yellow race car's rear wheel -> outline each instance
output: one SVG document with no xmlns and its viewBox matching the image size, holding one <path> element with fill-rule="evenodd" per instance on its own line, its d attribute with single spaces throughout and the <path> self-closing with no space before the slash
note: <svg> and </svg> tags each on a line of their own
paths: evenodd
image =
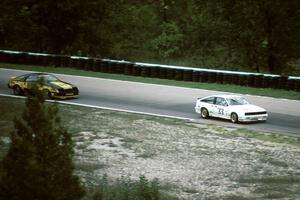
<svg viewBox="0 0 300 200">
<path fill-rule="evenodd" d="M 21 88 L 19 87 L 21 86 L 16 85 L 14 86 L 13 87 L 13 94 L 16 95 L 21 95 L 23 92 Z"/>
</svg>

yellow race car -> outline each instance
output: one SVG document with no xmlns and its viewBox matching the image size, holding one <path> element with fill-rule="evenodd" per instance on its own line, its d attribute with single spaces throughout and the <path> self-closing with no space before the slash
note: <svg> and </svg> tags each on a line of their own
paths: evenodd
<svg viewBox="0 0 300 200">
<path fill-rule="evenodd" d="M 8 83 L 8 87 L 12 89 L 14 94 L 16 95 L 29 94 L 33 94 L 34 87 L 35 88 L 36 88 L 41 91 L 42 91 L 46 98 L 55 99 L 55 98 L 59 99 L 78 98 L 79 96 L 79 91 L 77 87 L 69 83 L 60 80 L 55 76 L 50 74 L 42 73 L 29 73 L 31 74 L 27 74 L 16 77 L 12 77 L 10 78 Z"/>
</svg>

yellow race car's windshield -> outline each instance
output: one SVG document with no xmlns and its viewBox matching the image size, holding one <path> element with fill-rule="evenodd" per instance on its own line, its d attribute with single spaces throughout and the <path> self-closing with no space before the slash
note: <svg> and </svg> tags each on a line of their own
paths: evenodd
<svg viewBox="0 0 300 200">
<path fill-rule="evenodd" d="M 47 83 L 51 82 L 60 81 L 58 78 L 52 75 L 40 75 L 40 77 L 39 78 L 45 82 Z"/>
</svg>

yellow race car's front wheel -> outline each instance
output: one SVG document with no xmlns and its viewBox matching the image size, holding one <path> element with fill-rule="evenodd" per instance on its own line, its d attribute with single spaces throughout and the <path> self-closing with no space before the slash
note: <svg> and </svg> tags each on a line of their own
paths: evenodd
<svg viewBox="0 0 300 200">
<path fill-rule="evenodd" d="M 52 99 L 53 97 L 52 93 L 48 90 L 44 90 L 43 93 L 44 100 L 45 99 Z"/>
</svg>

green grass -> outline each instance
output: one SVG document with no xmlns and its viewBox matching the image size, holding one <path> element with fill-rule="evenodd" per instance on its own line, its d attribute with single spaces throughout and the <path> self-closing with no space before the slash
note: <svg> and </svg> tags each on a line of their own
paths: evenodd
<svg viewBox="0 0 300 200">
<path fill-rule="evenodd" d="M 242 178 L 240 181 L 244 183 L 249 183 L 257 185 L 254 192 L 262 199 L 280 199 L 284 198 L 291 199 L 297 199 L 299 196 L 300 192 L 299 188 L 300 184 L 300 176 L 274 176 L 270 177 L 266 177 L 248 178 L 250 177 Z"/>
<path fill-rule="evenodd" d="M 175 86 L 182 87 L 202 89 L 227 92 L 243 94 L 249 94 L 253 95 L 266 96 L 278 98 L 282 98 L 300 100 L 300 92 L 283 90 L 278 89 L 264 88 L 256 88 L 234 85 L 222 84 L 210 83 L 190 82 L 170 80 L 165 79 L 153 78 L 149 78 L 136 76 L 132 76 L 117 74 L 113 74 L 97 72 L 83 70 L 70 68 L 60 67 L 48 67 L 38 66 L 22 65 L 12 64 L 0 63 L 0 68 L 4 68 L 24 70 L 53 73 L 74 75 L 94 77 L 101 78 L 119 80 L 138 82 L 156 84 Z"/>
<path fill-rule="evenodd" d="M 298 199 L 299 197 L 300 192 L 298 188 L 299 188 L 300 184 L 300 177 L 290 176 L 274 176 L 270 177 L 258 177 L 254 178 L 244 177 L 239 180 L 241 183 L 245 183 L 255 185 L 255 188 L 253 192 L 256 195 L 252 196 L 248 196 L 230 195 L 226 197 L 225 197 L 221 199 L 228 200 L 251 200 L 264 199 L 262 200 L 271 199 Z M 209 200 L 217 200 L 217 198 L 209 198 Z"/>
<path fill-rule="evenodd" d="M 236 136 L 240 136 L 250 138 L 254 138 L 263 141 L 275 143 L 281 143 L 288 144 L 299 147 L 300 145 L 300 137 L 291 137 L 282 135 L 272 134 L 258 134 L 254 131 L 249 130 L 245 129 L 241 129 L 237 130 L 230 133 Z"/>
<path fill-rule="evenodd" d="M 140 176 L 139 181 L 134 181 L 129 177 L 122 177 L 113 184 L 109 183 L 106 176 L 104 176 L 101 181 L 101 183 L 97 189 L 95 194 L 93 197 L 94 200 L 109 200 L 132 199 L 136 199 L 145 200 L 149 199 L 162 200 L 179 200 L 179 198 L 166 194 L 168 193 L 163 193 L 159 191 L 160 187 L 159 182 L 155 179 L 150 181 L 144 176 Z"/>
</svg>

